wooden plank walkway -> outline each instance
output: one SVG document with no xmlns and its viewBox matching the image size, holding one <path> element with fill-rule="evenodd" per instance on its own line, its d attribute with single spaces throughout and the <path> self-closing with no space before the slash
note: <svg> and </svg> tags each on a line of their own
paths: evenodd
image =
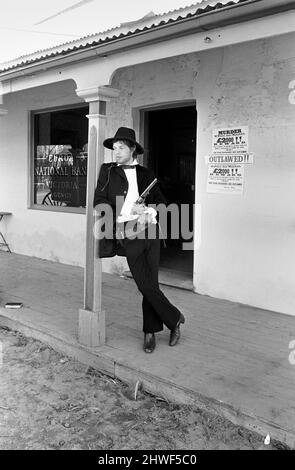
<svg viewBox="0 0 295 470">
<path fill-rule="evenodd" d="M 180 342 L 175 348 L 168 347 L 169 333 L 167 329 L 157 335 L 157 348 L 153 354 L 147 355 L 142 350 L 142 339 L 141 296 L 132 280 L 104 274 L 103 279 L 103 306 L 106 311 L 107 327 L 107 343 L 102 347 L 91 349 L 79 345 L 77 341 L 78 309 L 83 307 L 83 269 L 30 257 L 0 252 L 0 326 L 7 326 L 46 342 L 55 348 L 101 370 L 109 375 L 134 384 L 138 379 L 146 390 L 172 401 L 195 405 L 228 418 L 233 422 L 277 439 L 295 449 L 295 406 L 293 401 L 295 386 L 295 365 L 289 364 L 289 342 L 295 338 L 295 318 L 293 317 L 222 300 L 198 295 L 186 290 L 163 286 L 163 290 L 168 296 L 183 312 L 186 317 Z M 23 301 L 24 307 L 19 310 L 10 310 L 3 308 L 6 301 Z"/>
</svg>

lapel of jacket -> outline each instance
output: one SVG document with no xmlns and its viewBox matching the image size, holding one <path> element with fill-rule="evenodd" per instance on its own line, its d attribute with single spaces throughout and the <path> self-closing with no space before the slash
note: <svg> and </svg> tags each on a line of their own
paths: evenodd
<svg viewBox="0 0 295 470">
<path fill-rule="evenodd" d="M 144 173 L 143 168 L 141 165 L 137 165 L 136 168 L 137 176 L 137 180 L 139 195 L 143 192 L 145 188 L 143 187 L 144 185 L 145 174 Z"/>
<path fill-rule="evenodd" d="M 145 178 L 145 174 L 142 166 L 140 165 L 136 165 L 137 182 L 138 186 L 138 190 L 140 194 L 144 191 L 145 187 L 142 187 L 146 184 L 144 182 Z M 125 181 L 128 182 L 127 179 L 126 175 L 123 169 L 119 166 L 115 166 L 114 169 L 119 176 Z"/>
<path fill-rule="evenodd" d="M 119 166 L 115 166 L 114 169 L 121 178 L 123 178 L 123 180 L 127 181 L 127 178 L 125 173 L 123 169 Z"/>
</svg>

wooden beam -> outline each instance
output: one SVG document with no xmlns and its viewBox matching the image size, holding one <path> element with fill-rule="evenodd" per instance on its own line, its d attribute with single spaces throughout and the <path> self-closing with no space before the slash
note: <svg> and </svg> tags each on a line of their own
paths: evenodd
<svg viewBox="0 0 295 470">
<path fill-rule="evenodd" d="M 78 96 L 84 98 L 86 102 L 89 102 L 89 108 L 88 156 L 87 179 L 87 196 L 86 219 L 86 252 L 84 282 L 84 308 L 79 310 L 79 323 L 78 338 L 80 343 L 91 347 L 95 347 L 104 344 L 106 336 L 105 327 L 105 312 L 101 309 L 102 287 L 102 265 L 101 260 L 98 256 L 98 241 L 94 238 L 93 230 L 96 219 L 93 209 L 93 203 L 94 193 L 101 165 L 104 161 L 104 151 L 103 142 L 105 138 L 106 120 L 106 102 L 119 95 L 119 91 L 109 87 L 97 87 L 89 89 L 76 90 Z"/>
</svg>

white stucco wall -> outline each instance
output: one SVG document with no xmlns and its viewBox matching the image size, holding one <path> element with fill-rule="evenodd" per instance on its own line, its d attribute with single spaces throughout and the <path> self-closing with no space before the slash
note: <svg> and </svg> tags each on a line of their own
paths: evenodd
<svg viewBox="0 0 295 470">
<path fill-rule="evenodd" d="M 179 100 L 196 99 L 198 115 L 196 186 L 196 201 L 201 207 L 201 220 L 196 219 L 196 227 L 201 243 L 195 254 L 194 284 L 196 292 L 295 315 L 295 265 L 294 261 L 295 245 L 295 213 L 293 201 L 295 197 L 295 161 L 294 157 L 295 133 L 295 106 L 289 103 L 289 82 L 295 78 L 294 42 L 295 33 L 266 40 L 262 40 L 180 57 L 121 70 L 114 77 L 112 85 L 122 90 L 120 97 L 110 106 L 110 136 L 121 125 L 132 125 L 132 110 L 161 102 L 173 102 Z M 244 195 L 210 194 L 206 192 L 207 168 L 204 157 L 211 152 L 212 130 L 217 127 L 233 127 L 242 125 L 249 127 L 249 150 L 254 153 L 254 164 L 245 167 Z M 138 120 L 133 123 L 138 130 Z"/>
<path fill-rule="evenodd" d="M 295 141 L 295 107 L 289 103 L 289 83 L 295 76 L 294 46 L 295 34 L 227 48 L 221 56 L 215 51 L 210 54 L 199 76 L 198 98 L 199 108 L 197 174 L 197 199 L 202 205 L 202 246 L 195 254 L 195 274 L 197 291 L 203 293 L 294 315 L 295 311 L 295 267 L 294 263 L 295 243 L 295 212 L 293 202 L 295 195 L 295 162 L 293 152 Z M 245 187 L 243 196 L 206 194 L 206 176 L 207 170 L 203 157 L 210 152 L 212 128 L 229 126 L 244 125 L 249 126 L 249 150 L 254 153 L 254 165 L 245 165 Z"/>
<path fill-rule="evenodd" d="M 85 234 L 86 220 L 84 214 L 62 213 L 28 209 L 28 163 L 29 147 L 28 143 L 29 131 L 29 111 L 81 102 L 75 92 L 76 85 L 72 80 L 55 85 L 45 86 L 5 96 L 4 101 L 4 107 L 8 110 L 8 114 L 0 119 L 0 209 L 13 213 L 12 217 L 7 218 L 2 227 L 10 247 L 13 252 L 64 263 L 83 266 L 85 257 Z"/>
<path fill-rule="evenodd" d="M 293 152 L 295 141 L 295 106 L 289 102 L 289 83 L 295 78 L 294 33 L 270 39 L 251 42 L 122 69 L 115 74 L 111 85 L 121 90 L 119 98 L 108 104 L 107 134 L 112 136 L 120 125 L 134 126 L 138 135 L 140 126 L 138 109 L 161 103 L 188 100 L 196 100 L 198 115 L 196 182 L 196 201 L 201 207 L 201 220 L 197 218 L 196 227 L 201 243 L 195 251 L 194 285 L 197 292 L 294 315 L 295 311 L 295 265 L 293 261 L 295 249 L 295 212 L 293 202 L 295 198 L 295 163 Z M 7 235 L 14 251 L 75 264 L 83 265 L 85 215 L 31 211 L 27 210 L 27 110 L 79 101 L 74 92 L 75 86 L 68 83 L 59 85 L 42 88 L 8 96 L 4 103 L 9 112 L 8 116 L 1 118 L 0 193 L 1 209 L 11 210 L 15 215 L 7 225 Z M 207 168 L 204 158 L 211 150 L 212 130 L 217 127 L 242 126 L 249 126 L 249 150 L 254 153 L 254 164 L 245 168 L 244 195 L 210 194 L 206 192 Z M 104 260 L 104 270 L 121 272 L 126 265 L 123 259 Z M 106 161 L 111 160 L 111 152 L 106 151 Z"/>
</svg>

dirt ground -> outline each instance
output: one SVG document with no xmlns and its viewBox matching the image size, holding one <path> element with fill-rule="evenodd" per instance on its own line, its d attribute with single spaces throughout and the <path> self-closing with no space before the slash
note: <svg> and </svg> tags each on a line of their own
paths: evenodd
<svg viewBox="0 0 295 470">
<path fill-rule="evenodd" d="M 2 361 L 0 361 L 0 450 L 30 449 L 105 450 L 155 450 L 244 449 L 281 449 L 285 447 L 275 441 L 266 446 L 262 437 L 243 428 L 233 425 L 228 421 L 191 407 L 172 404 L 139 390 L 136 394 L 134 389 L 76 361 L 63 356 L 41 342 L 25 337 L 18 333 L 0 328 L 0 348 L 2 346 Z"/>
</svg>

